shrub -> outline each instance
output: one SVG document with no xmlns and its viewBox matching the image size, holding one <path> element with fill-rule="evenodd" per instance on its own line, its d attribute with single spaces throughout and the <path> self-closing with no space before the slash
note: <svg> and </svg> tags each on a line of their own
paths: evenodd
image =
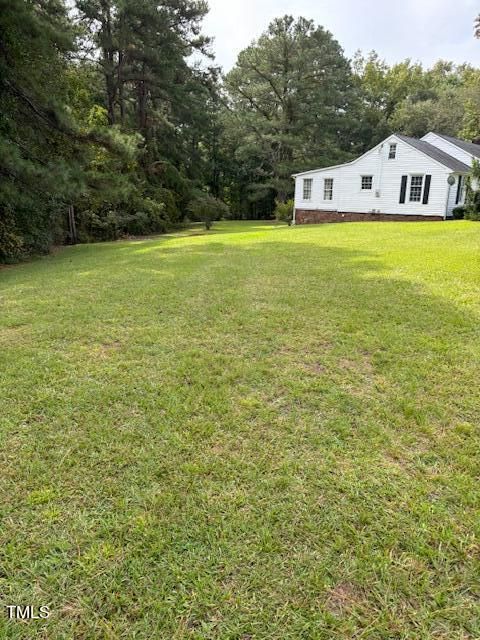
<svg viewBox="0 0 480 640">
<path fill-rule="evenodd" d="M 141 235 L 158 232 L 165 232 L 167 229 L 167 223 L 165 219 L 165 206 L 163 202 L 158 202 L 148 197 L 144 198 L 135 198 L 131 208 L 120 222 L 124 231 L 129 234 L 136 235 Z"/>
<path fill-rule="evenodd" d="M 195 196 L 190 203 L 188 210 L 190 219 L 194 221 L 200 221 L 204 223 L 207 230 L 211 228 L 214 220 L 219 220 L 228 215 L 229 213 L 229 208 L 224 202 L 214 197 L 210 194 L 201 192 L 195 195 Z"/>
<path fill-rule="evenodd" d="M 168 223 L 164 203 L 152 198 L 135 195 L 130 195 L 127 199 L 112 203 L 90 201 L 81 203 L 76 212 L 79 240 L 82 242 L 115 240 L 124 235 L 144 235 L 152 233 L 161 233 L 167 230 Z"/>
<path fill-rule="evenodd" d="M 466 209 L 464 206 L 459 206 L 454 208 L 452 212 L 453 218 L 459 220 L 459 219 L 463 219 L 465 217 Z"/>
<path fill-rule="evenodd" d="M 480 191 L 476 191 L 470 188 L 469 188 L 467 192 L 467 203 L 465 207 L 465 211 L 464 215 L 465 219 L 477 221 L 480 220 Z"/>
<path fill-rule="evenodd" d="M 465 218 L 471 220 L 480 221 L 480 160 L 474 159 L 472 163 L 472 167 L 466 181 L 466 195 Z"/>
<path fill-rule="evenodd" d="M 480 212 L 479 210 L 474 208 L 468 207 L 465 212 L 465 219 L 467 219 L 473 221 L 480 221 Z"/>
<path fill-rule="evenodd" d="M 180 196 L 170 189 L 162 187 L 152 189 L 150 196 L 154 201 L 163 203 L 164 209 L 163 217 L 171 223 L 176 223 L 182 218 L 182 209 L 180 205 L 181 200 Z"/>
<path fill-rule="evenodd" d="M 7 210 L 0 211 L 0 262 L 6 262 L 15 261 L 22 257 L 23 247 L 23 241 L 22 237 L 16 228 L 14 218 Z"/>
<path fill-rule="evenodd" d="M 285 202 L 276 201 L 276 205 L 274 213 L 276 220 L 280 221 L 285 222 L 289 225 L 291 225 L 293 219 L 294 203 L 293 199 L 290 199 Z"/>
</svg>

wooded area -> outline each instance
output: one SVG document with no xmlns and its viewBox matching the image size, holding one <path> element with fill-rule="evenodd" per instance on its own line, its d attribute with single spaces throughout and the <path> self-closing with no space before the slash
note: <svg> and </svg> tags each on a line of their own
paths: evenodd
<svg viewBox="0 0 480 640">
<path fill-rule="evenodd" d="M 0 0 L 0 261 L 12 261 L 37 252 L 47 251 L 53 243 L 114 239 L 122 235 L 161 232 L 185 220 L 219 216 L 237 218 L 271 218 L 275 200 L 285 201 L 293 192 L 292 172 L 343 162 L 366 150 L 393 131 L 419 137 L 431 130 L 469 139 L 480 137 L 480 69 L 441 60 L 429 70 L 409 60 L 389 66 L 375 52 L 349 60 L 332 34 L 307 19 L 284 16 L 273 21 L 258 40 L 239 54 L 235 67 L 224 76 L 214 62 L 214 45 L 202 33 L 202 21 L 208 10 L 206 2 L 189 0 L 75 0 Z"/>
</svg>

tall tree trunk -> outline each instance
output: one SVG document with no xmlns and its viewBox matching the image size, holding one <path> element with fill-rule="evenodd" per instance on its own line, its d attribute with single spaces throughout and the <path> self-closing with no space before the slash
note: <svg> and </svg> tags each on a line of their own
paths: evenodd
<svg viewBox="0 0 480 640">
<path fill-rule="evenodd" d="M 210 145 L 211 147 L 211 191 L 214 196 L 218 198 L 220 195 L 220 169 L 219 152 L 218 130 L 215 122 L 214 122 L 211 133 Z"/>
<path fill-rule="evenodd" d="M 107 103 L 108 120 L 110 125 L 115 124 L 115 106 L 116 96 L 115 81 L 113 75 L 109 71 L 105 75 L 106 81 Z"/>
<path fill-rule="evenodd" d="M 117 89 L 115 75 L 115 50 L 113 45 L 112 28 L 112 9 L 110 0 L 102 0 L 101 5 L 103 13 L 102 19 L 103 37 L 104 42 L 102 47 L 103 61 L 103 69 L 106 83 L 107 105 L 108 118 L 110 126 L 115 124 L 115 106 Z"/>
<path fill-rule="evenodd" d="M 72 203 L 68 208 L 68 214 L 69 232 L 70 242 L 72 245 L 77 244 L 78 239 L 77 234 L 74 207 Z"/>
<path fill-rule="evenodd" d="M 145 77 L 145 65 L 143 62 L 142 65 L 141 77 L 137 84 L 137 103 L 138 125 L 139 129 L 146 138 L 147 130 L 147 95 Z"/>
<path fill-rule="evenodd" d="M 125 106 L 124 89 L 123 72 L 123 68 L 125 57 L 123 52 L 119 51 L 119 60 L 117 77 L 118 91 L 118 96 L 120 112 L 120 119 L 122 126 L 125 121 Z"/>
<path fill-rule="evenodd" d="M 119 17 L 119 33 L 118 56 L 117 84 L 118 90 L 118 98 L 120 114 L 120 119 L 122 126 L 125 122 L 125 117 L 124 72 L 124 67 L 127 61 L 126 48 L 128 39 L 126 35 L 125 15 L 123 11 L 122 11 Z"/>
</svg>

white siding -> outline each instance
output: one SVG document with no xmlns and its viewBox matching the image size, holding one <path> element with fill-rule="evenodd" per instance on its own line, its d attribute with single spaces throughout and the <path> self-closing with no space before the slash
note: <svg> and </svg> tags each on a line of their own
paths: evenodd
<svg viewBox="0 0 480 640">
<path fill-rule="evenodd" d="M 471 167 L 473 156 L 467 152 L 441 137 L 435 134 L 430 132 L 421 139 L 427 142 L 456 158 L 467 165 Z"/>
<path fill-rule="evenodd" d="M 458 203 L 456 202 L 458 187 L 458 183 L 459 175 L 457 174 L 453 177 L 455 177 L 455 184 L 451 186 L 448 196 L 448 201 L 447 214 L 450 215 L 455 207 L 460 206 L 464 204 L 465 194 L 465 188 L 463 188 L 463 196 Z M 465 181 L 465 176 L 462 177 L 463 181 Z"/>
<path fill-rule="evenodd" d="M 339 202 L 338 198 L 341 187 L 341 171 L 342 167 L 336 168 L 329 168 L 308 173 L 307 175 L 297 177 L 295 187 L 295 208 L 298 209 L 310 210 L 319 209 L 327 211 L 337 211 Z M 324 179 L 333 178 L 333 200 L 324 200 Z M 310 200 L 303 200 L 303 179 L 312 179 L 312 196 Z"/>
<path fill-rule="evenodd" d="M 366 212 L 375 211 L 383 213 L 411 215 L 443 215 L 445 211 L 447 192 L 447 180 L 450 170 L 440 165 L 403 141 L 393 138 L 388 140 L 362 157 L 352 164 L 345 166 L 342 172 L 342 186 L 339 209 L 345 212 Z M 432 175 L 429 200 L 427 206 L 419 202 L 409 202 L 409 182 L 404 205 L 399 203 L 402 176 L 406 175 L 410 178 L 411 174 Z M 361 175 L 373 175 L 374 189 L 370 191 L 361 191 Z M 397 141 L 397 153 L 395 159 L 389 161 L 388 156 L 391 141 Z"/>
<path fill-rule="evenodd" d="M 448 190 L 447 178 L 451 171 L 396 137 L 391 137 L 353 162 L 338 167 L 316 171 L 303 176 L 296 177 L 295 209 L 336 210 L 340 212 L 364 213 L 375 212 L 390 214 L 443 216 L 446 210 Z M 399 203 L 402 176 L 406 175 L 410 178 L 412 174 L 432 175 L 429 202 L 425 205 L 420 202 L 409 202 L 409 182 L 404 205 Z M 326 176 L 334 178 L 334 201 L 323 201 L 323 180 Z M 302 201 L 303 189 L 303 178 L 312 178 L 312 199 L 307 202 Z M 364 174 L 373 176 L 373 187 L 371 191 L 361 189 L 361 178 Z M 396 159 L 388 159 L 390 142 L 397 143 Z"/>
</svg>

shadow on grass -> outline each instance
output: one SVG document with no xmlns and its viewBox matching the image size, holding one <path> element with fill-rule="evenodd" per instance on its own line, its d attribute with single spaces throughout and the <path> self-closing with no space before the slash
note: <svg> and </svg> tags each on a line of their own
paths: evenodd
<svg viewBox="0 0 480 640">
<path fill-rule="evenodd" d="M 33 267 L 17 272 L 15 285 L 28 288 L 23 294 L 4 288 L 6 330 L 2 330 L 6 356 L 1 379 L 6 443 L 11 432 L 15 446 L 5 447 L 5 553 L 9 560 L 11 601 L 33 602 L 38 589 L 59 609 L 89 606 L 97 615 L 81 617 L 82 635 L 95 638 L 97 618 L 117 636 L 152 637 L 151 620 L 158 620 L 159 637 L 175 637 L 186 614 L 190 629 L 214 619 L 218 637 L 232 637 L 231 626 L 265 637 L 303 637 L 307 623 L 315 638 L 321 624 L 337 628 L 328 613 L 328 584 L 358 585 L 358 615 L 345 611 L 350 637 L 365 628 L 382 637 L 413 637 L 421 623 L 424 637 L 436 637 L 430 604 L 434 587 L 442 590 L 434 611 L 456 614 L 443 622 L 450 636 L 469 620 L 468 567 L 474 507 L 473 436 L 465 423 L 478 421 L 478 318 L 472 313 L 410 281 L 393 277 L 377 253 L 274 240 L 241 246 L 224 242 L 175 247 L 160 245 L 145 253 L 136 246 L 95 246 L 89 251 L 54 260 L 39 274 Z M 396 436 L 417 446 L 424 436 L 421 464 L 408 468 L 408 459 L 389 460 L 387 473 L 381 466 Z M 71 637 L 76 618 L 52 615 L 50 637 Z M 435 442 L 462 422 L 464 432 L 435 451 Z M 9 325 L 20 315 L 31 334 L 19 336 Z M 50 493 L 14 498 L 18 486 L 28 496 L 31 488 L 46 487 Z M 58 510 L 35 511 L 48 499 Z M 380 609 L 393 620 L 379 623 Z M 36 557 L 34 581 L 30 557 Z"/>
<path fill-rule="evenodd" d="M 393 277 L 379 255 L 363 251 L 301 243 L 273 241 L 239 246 L 218 242 L 184 248 L 165 247 L 158 255 L 153 248 L 151 259 L 156 265 L 155 254 L 170 273 L 175 273 L 178 259 L 182 262 L 184 271 L 174 281 L 177 288 L 171 312 L 179 308 L 187 314 L 194 333 L 220 334 L 217 342 L 220 350 L 224 335 L 226 344 L 233 339 L 240 352 L 250 349 L 253 358 L 259 348 L 263 354 L 274 354 L 279 349 L 295 349 L 295 344 L 301 345 L 306 359 L 322 355 L 322 344 L 329 343 L 337 349 L 337 355 L 362 361 L 388 380 L 391 392 L 404 397 L 405 414 L 411 411 L 413 419 L 425 423 L 431 418 L 447 422 L 453 416 L 446 406 L 459 411 L 458 419 L 471 420 L 478 418 L 477 396 L 475 380 L 479 373 L 478 361 L 473 360 L 470 367 L 464 366 L 478 350 L 478 316 L 453 301 L 434 295 L 419 283 Z M 133 256 L 132 266 L 141 258 L 143 269 L 147 268 L 151 258 L 144 253 Z M 424 268 L 420 256 L 417 268 Z"/>
<path fill-rule="evenodd" d="M 255 242 L 242 245 L 214 240 L 205 244 L 167 246 L 163 242 L 140 248 L 137 243 L 126 245 L 96 245 L 85 255 L 72 255 L 55 283 L 55 271 L 66 258 L 49 261 L 42 278 L 49 276 L 51 304 L 43 304 L 43 314 L 56 313 L 70 297 L 73 286 L 77 305 L 82 309 L 81 335 L 88 333 L 88 326 L 110 326 L 117 310 L 122 308 L 122 323 L 127 318 L 132 342 L 141 345 L 143 330 L 158 332 L 164 322 L 177 320 L 185 332 L 178 335 L 179 351 L 183 341 L 207 334 L 221 354 L 223 346 L 236 345 L 239 352 L 270 354 L 299 345 L 306 359 L 321 356 L 322 344 L 335 345 L 339 355 L 350 353 L 371 361 L 369 366 L 382 370 L 399 392 L 407 396 L 420 391 L 438 398 L 439 388 L 452 405 L 463 403 L 463 416 L 475 413 L 472 404 L 475 397 L 468 392 L 468 384 L 474 384 L 475 366 L 466 371 L 462 366 L 476 349 L 478 317 L 443 297 L 435 296 L 420 284 L 392 277 L 379 254 L 336 247 L 324 247 L 307 242 Z M 34 311 L 39 292 L 32 283 L 36 274 L 23 272 L 24 285 L 31 293 L 31 306 Z M 462 378 L 455 377 L 455 368 L 462 368 Z M 420 255 L 417 268 L 423 268 Z M 138 332 L 136 321 L 143 323 Z M 76 326 L 73 316 L 70 325 Z"/>
</svg>

